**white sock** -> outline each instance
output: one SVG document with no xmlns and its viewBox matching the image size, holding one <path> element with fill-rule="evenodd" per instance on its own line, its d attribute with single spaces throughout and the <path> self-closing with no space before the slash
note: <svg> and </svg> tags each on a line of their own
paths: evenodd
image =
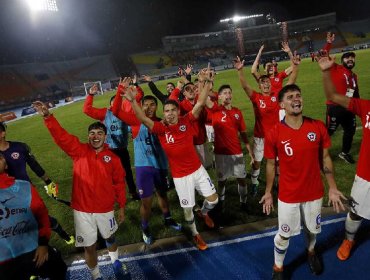
<svg viewBox="0 0 370 280">
<path fill-rule="evenodd" d="M 196 228 L 195 220 L 194 219 L 194 215 L 192 209 L 193 208 L 183 208 L 184 212 L 184 214 L 185 220 L 190 230 L 191 230 L 192 236 L 199 234 Z"/>
<path fill-rule="evenodd" d="M 216 206 L 218 202 L 218 197 L 216 200 L 211 202 L 206 199 L 204 199 L 203 205 L 201 209 L 202 214 L 205 215 Z"/>
<path fill-rule="evenodd" d="M 109 255 L 111 259 L 112 265 L 117 259 L 118 261 L 118 248 L 117 250 L 113 252 L 109 251 L 108 252 Z"/>
<path fill-rule="evenodd" d="M 101 279 L 100 269 L 99 271 L 99 267 L 98 265 L 96 266 L 95 267 L 91 269 L 90 267 L 89 269 L 91 274 L 94 280 L 99 278 L 100 277 Z"/>
<path fill-rule="evenodd" d="M 242 203 L 246 203 L 247 199 L 247 186 L 242 186 L 238 184 L 238 192 L 240 196 L 240 202 Z"/>
<path fill-rule="evenodd" d="M 345 222 L 345 229 L 346 233 L 345 234 L 347 239 L 351 241 L 353 241 L 356 233 L 358 230 L 361 224 L 362 220 L 352 220 L 350 216 L 350 213 L 348 213 Z"/>
<path fill-rule="evenodd" d="M 274 257 L 275 265 L 280 268 L 283 267 L 283 263 L 285 258 L 286 252 L 289 245 L 289 239 L 285 239 L 281 238 L 279 234 L 277 234 L 274 239 Z"/>
<path fill-rule="evenodd" d="M 253 184 L 257 184 L 258 182 L 258 178 L 260 173 L 260 169 L 254 170 L 253 168 L 251 171 L 251 183 Z"/>
</svg>

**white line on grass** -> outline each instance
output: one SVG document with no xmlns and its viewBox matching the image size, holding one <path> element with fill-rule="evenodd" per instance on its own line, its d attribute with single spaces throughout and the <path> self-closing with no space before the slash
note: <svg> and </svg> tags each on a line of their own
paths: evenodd
<svg viewBox="0 0 370 280">
<path fill-rule="evenodd" d="M 130 257 L 121 257 L 120 260 L 127 262 L 135 261 L 145 259 L 149 259 L 154 258 L 176 254 L 180 253 L 184 253 L 192 251 L 196 251 L 199 250 L 195 247 L 188 247 L 190 248 L 185 248 L 156 253 L 142 255 Z M 277 230 L 266 232 L 228 240 L 215 242 L 208 244 L 209 248 L 232 244 L 271 236 L 275 235 L 277 233 Z M 74 261 L 68 269 L 70 271 L 74 271 L 86 268 L 85 260 L 77 260 L 79 261 Z M 327 225 L 344 221 L 346 217 L 341 217 L 339 218 L 331 219 L 320 223 L 323 225 Z M 111 263 L 108 255 L 105 255 L 99 258 L 99 265 L 103 266 Z"/>
</svg>

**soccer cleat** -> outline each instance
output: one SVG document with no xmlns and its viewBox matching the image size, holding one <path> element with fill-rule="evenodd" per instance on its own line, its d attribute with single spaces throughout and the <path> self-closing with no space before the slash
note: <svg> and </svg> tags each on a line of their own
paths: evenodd
<svg viewBox="0 0 370 280">
<path fill-rule="evenodd" d="M 122 280 L 125 279 L 125 275 L 128 275 L 128 271 L 127 266 L 123 263 L 122 263 L 118 260 L 117 260 L 112 264 L 113 266 L 113 270 L 115 275 L 118 280 Z"/>
<path fill-rule="evenodd" d="M 356 163 L 355 162 L 352 156 L 348 153 L 340 152 L 342 153 L 339 153 L 338 157 L 342 159 L 348 163 L 352 164 Z"/>
<path fill-rule="evenodd" d="M 53 198 L 57 198 L 58 192 L 58 184 L 57 184 L 53 182 L 51 182 L 51 183 L 45 186 L 44 185 L 45 192 L 46 190 L 47 195 Z"/>
<path fill-rule="evenodd" d="M 278 267 L 274 264 L 273 268 L 272 279 L 275 280 L 280 280 L 284 279 L 283 274 L 283 267 L 280 268 Z"/>
<path fill-rule="evenodd" d="M 182 225 L 178 223 L 171 217 L 167 218 L 165 218 L 164 221 L 165 226 L 171 227 L 173 229 L 177 231 L 181 231 L 182 227 Z"/>
<path fill-rule="evenodd" d="M 206 243 L 202 238 L 200 234 L 198 234 L 193 237 L 193 240 L 196 246 L 199 250 L 203 250 L 202 251 L 207 249 L 208 247 Z"/>
<path fill-rule="evenodd" d="M 153 239 L 151 234 L 148 228 L 144 230 L 142 230 L 142 237 L 145 244 L 150 245 L 153 243 Z"/>
<path fill-rule="evenodd" d="M 337 256 L 339 260 L 344 261 L 348 259 L 350 255 L 350 253 L 353 247 L 355 242 L 347 239 L 344 239 L 342 243 L 337 252 Z"/>
<path fill-rule="evenodd" d="M 310 270 L 311 270 L 312 274 L 316 275 L 320 275 L 323 271 L 323 265 L 321 260 L 317 255 L 315 252 L 308 252 L 308 262 Z"/>
<path fill-rule="evenodd" d="M 198 210 L 197 213 L 198 217 L 202 218 L 207 226 L 207 227 L 211 228 L 215 228 L 213 227 L 215 226 L 213 221 L 211 217 L 206 213 L 207 214 L 203 214 L 201 210 Z"/>
<path fill-rule="evenodd" d="M 71 239 L 67 240 L 69 241 L 65 240 L 66 244 L 71 245 L 75 244 L 75 239 L 73 235 L 72 234 L 69 238 Z"/>
</svg>

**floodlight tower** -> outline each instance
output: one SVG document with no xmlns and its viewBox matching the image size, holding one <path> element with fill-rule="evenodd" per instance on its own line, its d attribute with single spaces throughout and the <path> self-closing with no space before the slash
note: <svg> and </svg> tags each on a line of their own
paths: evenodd
<svg viewBox="0 0 370 280">
<path fill-rule="evenodd" d="M 57 0 L 25 0 L 27 3 L 31 11 L 35 12 L 38 11 L 43 11 L 58 12 Z"/>
<path fill-rule="evenodd" d="M 256 14 L 254 15 L 245 16 L 241 16 L 235 15 L 235 16 L 231 18 L 222 19 L 221 18 L 220 23 L 227 23 L 227 26 L 230 33 L 233 34 L 234 39 L 236 43 L 236 48 L 240 56 L 243 57 L 245 53 L 244 46 L 244 38 L 242 30 L 239 26 L 238 28 L 238 23 L 242 21 L 249 20 L 259 17 L 263 17 L 263 14 Z"/>
</svg>

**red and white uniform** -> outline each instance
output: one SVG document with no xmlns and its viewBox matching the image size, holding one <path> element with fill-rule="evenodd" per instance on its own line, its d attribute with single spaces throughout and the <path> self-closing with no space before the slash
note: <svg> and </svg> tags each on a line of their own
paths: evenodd
<svg viewBox="0 0 370 280">
<path fill-rule="evenodd" d="M 71 207 L 76 210 L 89 213 L 104 213 L 112 211 L 114 208 L 115 199 L 119 204 L 120 208 L 124 207 L 126 202 L 125 191 L 125 173 L 119 158 L 109 149 L 108 145 L 105 145 L 104 150 L 98 153 L 87 143 L 81 143 L 77 137 L 70 134 L 62 128 L 56 119 L 52 115 L 44 120 L 45 124 L 52 136 L 55 142 L 64 152 L 70 156 L 73 161 L 73 179 Z"/>
<path fill-rule="evenodd" d="M 252 96 L 251 94 L 250 99 L 253 105 L 255 117 L 254 137 L 261 138 L 265 138 L 265 133 L 271 130 L 279 121 L 279 109 L 280 109 L 278 101 L 278 96 L 277 92 L 272 92 L 272 94 L 267 96 L 257 92 L 253 91 Z"/>
<path fill-rule="evenodd" d="M 271 92 L 275 92 L 276 94 L 282 89 L 283 85 L 283 80 L 288 76 L 285 72 L 284 70 L 273 77 L 270 77 L 271 87 Z"/>
<path fill-rule="evenodd" d="M 214 152 L 215 154 L 230 155 L 237 155 L 242 154 L 242 148 L 240 142 L 239 133 L 245 131 L 246 131 L 246 125 L 241 111 L 237 108 L 233 107 L 229 110 L 224 107 L 214 103 L 212 108 L 208 109 L 208 113 L 212 121 L 212 125 L 215 131 Z"/>
<path fill-rule="evenodd" d="M 370 173 L 369 169 L 370 155 L 370 100 L 356 99 L 351 99 L 350 103 L 348 107 L 348 110 L 359 116 L 361 120 L 363 131 L 363 137 L 360 150 L 358 162 L 357 167 L 356 174 L 370 183 Z"/>
<path fill-rule="evenodd" d="M 268 159 L 272 159 L 279 158 L 280 167 L 279 188 L 279 200 L 288 203 L 298 203 L 316 200 L 324 196 L 324 187 L 321 178 L 320 169 L 322 158 L 320 156 L 324 148 L 329 148 L 331 144 L 325 125 L 320 121 L 304 117 L 302 125 L 299 129 L 294 129 L 282 122 L 278 123 L 265 138 L 264 156 Z"/>
<path fill-rule="evenodd" d="M 180 178 L 191 174 L 200 168 L 201 162 L 193 144 L 193 138 L 196 132 L 195 126 L 197 121 L 191 113 L 191 111 L 182 117 L 179 117 L 178 123 L 174 125 L 164 125 L 163 123 L 155 121 L 152 133 L 157 134 L 161 144 L 168 158 L 173 178 Z"/>
</svg>

